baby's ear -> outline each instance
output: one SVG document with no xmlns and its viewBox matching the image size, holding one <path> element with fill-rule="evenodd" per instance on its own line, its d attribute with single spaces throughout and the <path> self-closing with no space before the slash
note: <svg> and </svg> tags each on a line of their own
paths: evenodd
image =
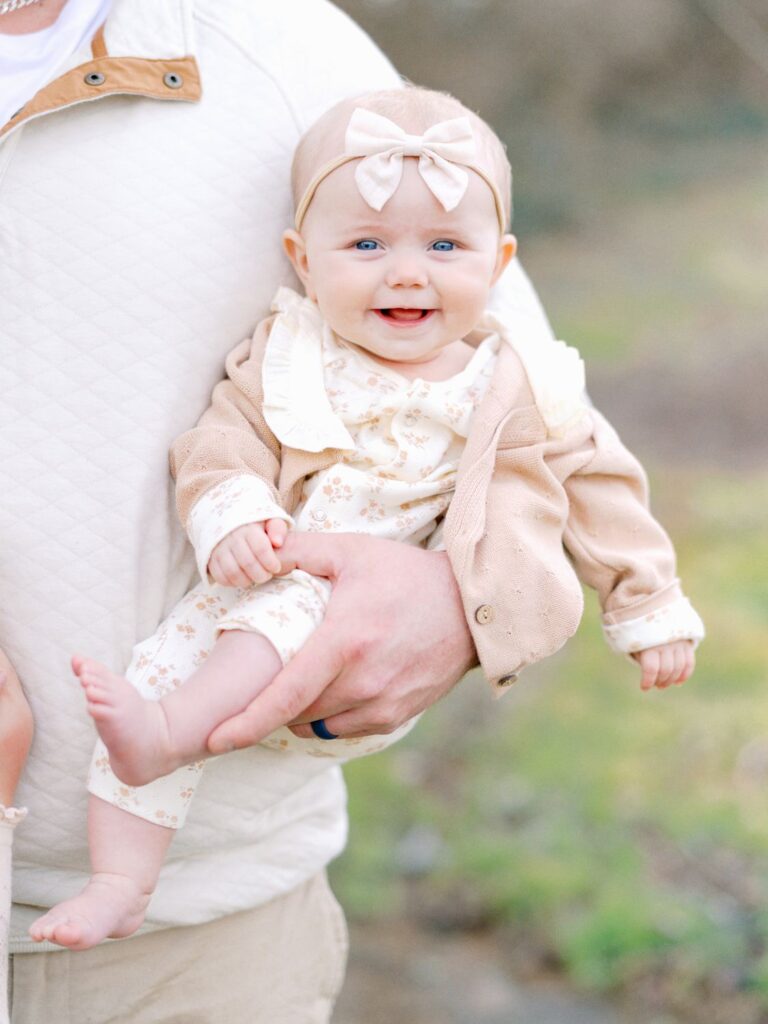
<svg viewBox="0 0 768 1024">
<path fill-rule="evenodd" d="M 293 229 L 289 229 L 284 232 L 282 241 L 285 252 L 297 275 L 303 283 L 307 296 L 314 301 L 315 295 L 312 286 L 306 247 L 306 243 L 300 233 Z"/>
<path fill-rule="evenodd" d="M 517 251 L 517 241 L 514 235 L 506 234 L 500 238 L 496 265 L 495 265 L 491 284 L 495 284 L 498 279 L 514 257 Z"/>
</svg>

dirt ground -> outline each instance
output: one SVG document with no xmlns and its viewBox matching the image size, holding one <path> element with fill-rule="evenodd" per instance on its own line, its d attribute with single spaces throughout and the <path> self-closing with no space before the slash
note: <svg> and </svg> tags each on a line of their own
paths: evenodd
<svg viewBox="0 0 768 1024">
<path fill-rule="evenodd" d="M 576 994 L 555 980 L 522 982 L 516 978 L 500 946 L 489 936 L 438 935 L 421 931 L 404 921 L 385 924 L 354 926 L 351 931 L 351 952 L 347 981 L 334 1018 L 334 1024 L 485 1024 L 629 1024 L 616 1009 L 606 1003 Z"/>
</svg>

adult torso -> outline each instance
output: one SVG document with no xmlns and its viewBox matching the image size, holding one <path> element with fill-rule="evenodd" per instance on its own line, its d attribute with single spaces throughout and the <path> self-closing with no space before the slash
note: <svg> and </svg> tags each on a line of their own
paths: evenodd
<svg viewBox="0 0 768 1024">
<path fill-rule="evenodd" d="M 62 898 L 85 869 L 84 781 L 93 733 L 67 665 L 72 650 L 86 651 L 118 667 L 126 663 L 133 643 L 151 631 L 192 580 L 193 565 L 175 516 L 167 466 L 167 446 L 204 410 L 227 351 L 253 328 L 288 269 L 279 256 L 281 231 L 289 222 L 288 168 L 295 141 L 306 123 L 341 95 L 393 82 L 393 72 L 373 47 L 328 5 L 306 0 L 259 7 L 243 2 L 182 4 L 157 0 L 117 0 L 104 37 L 109 55 L 144 57 L 156 96 L 94 93 L 72 105 L 37 115 L 4 136 L 0 149 L 0 269 L 2 518 L 0 642 L 16 662 L 39 723 L 35 749 L 19 798 L 32 807 L 31 822 L 18 837 L 16 898 L 31 902 Z M 175 859 L 158 910 L 165 922 L 221 913 L 269 898 L 269 868 L 285 861 L 311 803 L 328 816 L 327 846 L 309 857 L 326 861 L 343 841 L 342 791 L 325 766 L 293 768 L 271 752 L 246 753 L 210 766 L 188 829 L 174 846 Z M 228 812 L 217 846 L 237 863 L 244 841 L 260 844 L 263 873 L 181 910 L 180 893 L 195 883 L 184 858 L 211 846 L 211 827 L 223 796 L 227 801 L 252 800 L 247 837 Z M 184 56 L 195 53 L 204 92 L 199 102 L 177 102 L 160 59 Z M 88 73 L 110 74 L 110 62 L 86 52 L 70 61 Z M 318 53 L 317 38 L 326 38 L 333 52 Z M 266 769 L 270 786 L 257 785 Z"/>
</svg>

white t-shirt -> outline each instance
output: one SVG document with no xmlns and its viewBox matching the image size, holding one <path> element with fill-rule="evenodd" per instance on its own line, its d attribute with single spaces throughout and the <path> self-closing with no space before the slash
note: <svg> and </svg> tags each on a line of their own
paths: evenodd
<svg viewBox="0 0 768 1024">
<path fill-rule="evenodd" d="M 35 95 L 37 91 L 53 79 L 62 66 L 106 19 L 112 0 L 68 0 L 55 23 L 47 28 L 36 32 L 12 35 L 3 32 L 2 20 L 0 16 L 0 125 L 4 124 Z"/>
</svg>

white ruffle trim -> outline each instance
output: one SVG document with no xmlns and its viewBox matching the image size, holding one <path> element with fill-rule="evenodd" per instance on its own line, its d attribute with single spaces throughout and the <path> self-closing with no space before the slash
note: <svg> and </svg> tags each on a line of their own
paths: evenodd
<svg viewBox="0 0 768 1024">
<path fill-rule="evenodd" d="M 603 630 L 606 641 L 611 649 L 617 653 L 630 655 L 652 647 L 678 640 L 692 640 L 696 646 L 705 637 L 705 629 L 702 620 L 687 598 L 681 597 L 673 602 L 643 616 L 616 624 L 603 624 Z"/>
<path fill-rule="evenodd" d="M 341 420 L 333 410 L 325 390 L 322 351 L 323 331 L 327 329 L 315 303 L 284 286 L 278 290 L 271 309 L 278 314 L 271 328 L 262 365 L 263 415 L 272 432 L 284 445 L 309 452 L 318 452 L 330 449 L 352 450 L 355 446 L 352 438 Z"/>
<path fill-rule="evenodd" d="M 261 478 L 247 473 L 230 478 L 203 494 L 193 507 L 188 518 L 187 527 L 189 537 L 195 551 L 197 566 L 202 580 L 207 583 L 211 581 L 208 571 L 208 565 L 214 549 L 221 540 L 241 526 L 274 518 L 281 519 L 293 526 L 293 519 L 273 498 L 269 487 Z"/>
<path fill-rule="evenodd" d="M 349 450 L 354 448 L 354 442 L 343 423 L 333 410 L 324 387 L 322 353 L 323 332 L 328 330 L 315 303 L 284 286 L 278 290 L 271 309 L 278 314 L 271 329 L 263 360 L 262 379 L 264 397 L 263 414 L 271 430 L 284 445 L 315 453 L 330 448 Z M 585 397 L 585 368 L 577 349 L 542 336 L 517 335 L 502 318 L 488 311 L 477 327 L 498 334 L 516 351 L 522 362 L 537 405 L 551 437 L 563 437 L 589 410 Z"/>
<path fill-rule="evenodd" d="M 26 818 L 28 813 L 27 808 L 23 807 L 20 808 L 10 807 L 0 804 L 0 822 L 14 827 L 19 823 Z"/>
<path fill-rule="evenodd" d="M 480 325 L 496 330 L 516 352 L 522 361 L 538 409 L 551 437 L 557 438 L 562 437 L 581 420 L 588 410 L 585 394 L 585 367 L 577 349 L 561 341 L 539 336 L 518 335 L 498 314 L 486 313 Z"/>
</svg>

